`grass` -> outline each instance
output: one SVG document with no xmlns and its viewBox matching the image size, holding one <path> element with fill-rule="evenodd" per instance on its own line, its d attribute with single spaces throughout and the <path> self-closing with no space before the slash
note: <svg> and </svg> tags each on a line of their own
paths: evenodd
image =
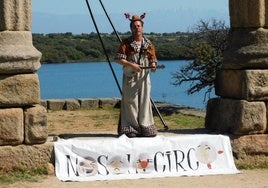
<svg viewBox="0 0 268 188">
<path fill-rule="evenodd" d="M 42 168 L 38 168 L 37 170 L 30 171 L 26 169 L 21 169 L 13 172 L 5 173 L 0 173 L 0 183 L 2 186 L 7 185 L 9 185 L 18 182 L 37 182 L 41 180 L 47 174 L 46 170 Z"/>
<path fill-rule="evenodd" d="M 245 170 L 260 169 L 268 169 L 268 165 L 267 156 L 259 155 L 257 156 L 248 156 L 247 159 L 241 159 L 239 160 L 235 159 L 235 163 L 237 168 L 241 170 Z"/>
<path fill-rule="evenodd" d="M 165 116 L 163 114 L 164 119 L 170 130 L 186 129 L 203 128 L 204 128 L 204 118 L 194 116 L 190 116 L 181 114 L 171 114 L 173 115 Z M 160 129 L 162 124 L 160 120 L 160 119 L 155 118 L 157 128 Z"/>
</svg>

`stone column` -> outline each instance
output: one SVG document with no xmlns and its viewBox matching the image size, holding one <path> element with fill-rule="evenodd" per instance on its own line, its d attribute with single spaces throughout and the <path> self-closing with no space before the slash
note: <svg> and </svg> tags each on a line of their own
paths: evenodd
<svg viewBox="0 0 268 188">
<path fill-rule="evenodd" d="M 31 0 L 1 0 L 0 3 L 0 145 L 36 144 L 45 142 L 47 138 L 47 129 L 46 110 L 40 104 L 40 89 L 38 76 L 36 72 L 40 67 L 40 63 L 41 53 L 34 47 L 32 42 L 31 25 Z"/>
<path fill-rule="evenodd" d="M 215 91 L 219 98 L 212 99 L 208 101 L 205 127 L 213 131 L 218 131 L 222 133 L 230 133 L 236 135 L 242 135 L 267 133 L 267 111 L 268 91 L 268 10 L 268 0 L 229 0 L 229 8 L 231 28 L 230 29 L 228 48 L 224 54 L 224 58 L 222 68 L 218 70 L 216 76 Z"/>
</svg>

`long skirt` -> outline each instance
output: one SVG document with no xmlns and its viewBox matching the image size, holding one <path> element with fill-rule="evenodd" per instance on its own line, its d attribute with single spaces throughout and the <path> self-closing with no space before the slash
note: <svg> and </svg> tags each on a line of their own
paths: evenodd
<svg viewBox="0 0 268 188">
<path fill-rule="evenodd" d="M 132 76 L 127 75 L 123 74 L 123 87 L 122 85 L 123 90 L 121 103 L 120 122 L 119 120 L 118 133 L 119 135 L 133 133 L 140 136 L 153 136 L 157 134 L 157 131 L 154 122 L 151 102 L 150 99 L 151 87 L 151 83 L 150 79 L 149 70 L 144 70 L 139 73 L 136 73 Z"/>
</svg>

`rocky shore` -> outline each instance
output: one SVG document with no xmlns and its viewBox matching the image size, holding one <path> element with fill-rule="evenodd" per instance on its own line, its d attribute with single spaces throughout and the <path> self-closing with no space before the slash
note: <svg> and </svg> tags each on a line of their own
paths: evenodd
<svg viewBox="0 0 268 188">
<path fill-rule="evenodd" d="M 41 105 L 45 107 L 48 110 L 56 111 L 61 110 L 75 110 L 86 109 L 95 108 L 112 107 L 119 108 L 120 106 L 120 98 L 79 98 L 77 99 L 47 99 L 41 100 Z M 179 105 L 162 102 L 155 102 L 155 104 L 157 108 L 160 112 L 165 114 L 168 115 L 179 113 L 187 115 L 191 115 L 201 117 L 205 117 L 206 113 L 206 111 L 201 109 L 198 109 L 182 105 Z"/>
</svg>

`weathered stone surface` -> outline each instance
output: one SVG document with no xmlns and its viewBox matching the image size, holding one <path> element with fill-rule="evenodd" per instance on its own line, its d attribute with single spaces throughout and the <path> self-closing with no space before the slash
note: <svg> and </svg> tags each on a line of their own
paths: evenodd
<svg viewBox="0 0 268 188">
<path fill-rule="evenodd" d="M 6 145 L 15 145 L 22 144 L 24 139 L 24 135 L 23 118 L 23 110 L 20 108 L 11 108 L 7 109 L 0 109 L 0 144 L 1 146 Z M 4 161 L 2 160 L 0 160 L 0 161 Z"/>
<path fill-rule="evenodd" d="M 100 98 L 99 101 L 99 108 L 108 107 L 115 107 L 119 105 L 120 99 L 116 98 Z"/>
<path fill-rule="evenodd" d="M 48 109 L 48 105 L 47 100 L 41 100 L 40 102 L 40 106 L 41 105 L 46 109 Z"/>
<path fill-rule="evenodd" d="M 74 110 L 79 110 L 80 108 L 80 104 L 78 100 L 74 99 L 66 99 L 65 105 L 64 108 L 66 110 L 71 110 L 69 111 Z"/>
<path fill-rule="evenodd" d="M 47 114 L 46 110 L 43 106 L 39 105 L 35 105 L 35 106 L 24 109 L 24 126 L 25 134 L 24 143 L 33 145 L 34 144 L 41 144 L 46 142 L 48 135 L 47 118 Z"/>
<path fill-rule="evenodd" d="M 222 97 L 229 98 L 238 99 L 242 99 L 250 101 L 264 100 L 268 100 L 268 69 L 266 70 L 221 70 L 217 71 L 217 77 L 215 85 L 215 90 L 216 94 Z"/>
<path fill-rule="evenodd" d="M 230 17 L 231 27 L 236 28 L 247 27 L 245 28 L 259 27 L 263 27 L 265 24 L 265 0 L 229 0 L 229 7 Z"/>
<path fill-rule="evenodd" d="M 20 31 L 20 30 L 24 31 L 29 31 L 31 28 L 31 24 L 32 18 L 31 13 L 31 0 L 1 0 L 0 3 L 1 10 L 0 11 L 0 30 L 2 31 L 6 30 L 15 31 Z"/>
<path fill-rule="evenodd" d="M 65 109 L 64 108 L 65 104 L 65 100 L 63 99 L 51 99 L 47 101 L 48 109 L 49 110 L 57 111 Z"/>
<path fill-rule="evenodd" d="M 245 158 L 248 156 L 254 156 L 261 155 L 268 156 L 268 134 L 260 134 L 256 135 L 248 135 L 237 137 L 234 136 L 230 138 L 232 147 L 232 150 L 234 154 L 237 159 L 244 158 Z"/>
<path fill-rule="evenodd" d="M 46 168 L 48 167 L 48 163 L 50 163 L 54 164 L 53 142 L 48 142 L 44 144 L 29 146 L 31 145 L 21 145 L 13 147 L 11 146 L 6 146 L 0 147 L 0 171 L 8 172 L 23 169 L 33 170 L 42 168 Z"/>
<path fill-rule="evenodd" d="M 263 27 L 267 28 L 268 24 L 268 7 L 267 4 L 268 6 L 268 1 L 266 0 L 265 1 L 265 26 Z"/>
<path fill-rule="evenodd" d="M 267 130 L 266 106 L 264 102 L 250 102 L 243 100 L 235 100 L 219 98 L 216 98 L 208 100 L 205 122 L 205 127 L 209 130 L 224 133 L 230 133 L 236 135 L 243 135 L 252 134 L 265 133 Z"/>
<path fill-rule="evenodd" d="M 229 34 L 228 44 L 229 46 L 225 51 L 223 55 L 224 57 L 222 68 L 225 69 L 253 69 L 257 68 L 259 69 L 264 68 L 268 69 L 268 30 L 263 28 L 256 28 L 258 29 L 250 28 L 244 29 L 232 29 Z"/>
<path fill-rule="evenodd" d="M 78 99 L 79 103 L 80 103 L 80 107 L 83 109 L 98 108 L 99 106 L 99 99 L 87 98 L 83 99 Z"/>
<path fill-rule="evenodd" d="M 36 74 L 20 74 L 16 75 L 0 75 L 0 107 L 17 107 L 35 104 L 38 104 L 40 101 L 40 92 L 38 75 Z"/>
<path fill-rule="evenodd" d="M 0 74 L 7 74 L 28 73 L 32 73 L 37 71 L 40 67 L 40 65 L 41 53 L 33 46 L 32 41 L 32 36 L 31 32 L 25 31 L 3 31 L 5 32 L 0 32 L 0 41 L 1 45 L 0 52 Z"/>
<path fill-rule="evenodd" d="M 239 49 L 232 49 L 232 48 L 226 51 L 224 55 L 225 59 L 222 66 L 223 69 L 268 69 L 268 45 L 266 44 L 256 44 L 258 45 L 253 45 L 242 47 Z"/>
</svg>

